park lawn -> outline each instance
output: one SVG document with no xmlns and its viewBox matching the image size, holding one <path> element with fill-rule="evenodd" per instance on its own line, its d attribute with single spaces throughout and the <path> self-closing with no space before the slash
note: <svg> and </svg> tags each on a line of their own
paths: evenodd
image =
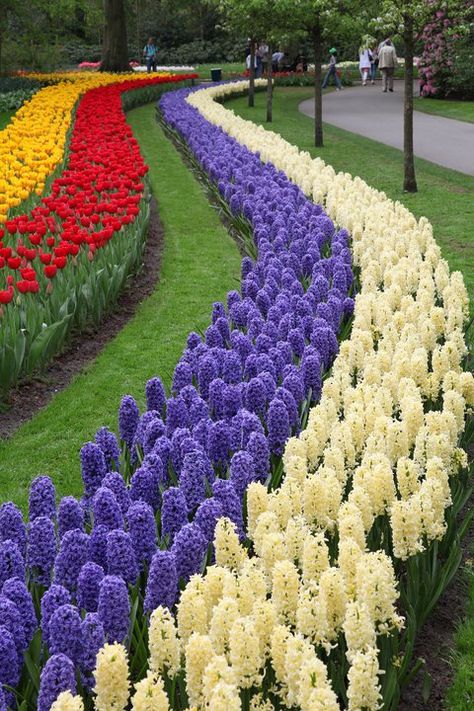
<svg viewBox="0 0 474 711">
<path fill-rule="evenodd" d="M 124 394 L 132 394 L 142 408 L 145 402 L 144 391 L 146 380 L 158 374 L 169 387 L 174 367 L 185 347 L 187 334 L 192 330 L 203 331 L 209 324 L 213 302 L 225 299 L 227 291 L 235 288 L 240 276 L 240 257 L 237 246 L 221 223 L 215 209 L 211 207 L 202 188 L 156 123 L 154 104 L 130 111 L 128 118 L 150 170 L 151 187 L 158 202 L 160 215 L 165 231 L 165 241 L 159 281 L 153 294 L 141 304 L 135 316 L 104 349 L 95 361 L 85 368 L 66 389 L 56 395 L 50 403 L 8 440 L 0 441 L 0 488 L 2 501 L 13 500 L 26 511 L 29 482 L 38 474 L 49 474 L 55 483 L 59 495 L 82 495 L 79 460 L 79 452 L 82 445 L 93 438 L 98 428 L 104 424 L 117 432 L 117 417 L 120 400 Z"/>
<path fill-rule="evenodd" d="M 474 123 L 474 101 L 445 100 L 428 98 L 414 98 L 414 108 L 418 111 L 467 122 Z"/>
<path fill-rule="evenodd" d="M 382 190 L 392 199 L 400 201 L 418 217 L 426 216 L 433 225 L 435 237 L 452 270 L 462 270 L 471 301 L 471 311 L 474 316 L 474 234 L 472 228 L 474 220 L 474 178 L 436 165 L 422 159 L 415 159 L 419 192 L 415 194 L 404 193 L 402 187 L 403 153 L 399 150 L 329 125 L 324 123 L 324 148 L 315 148 L 313 144 L 313 120 L 299 112 L 298 107 L 300 102 L 313 96 L 309 88 L 279 87 L 275 93 L 273 116 L 274 120 L 272 124 L 265 123 L 266 98 L 264 93 L 257 92 L 254 109 L 248 107 L 246 97 L 239 97 L 226 101 L 226 106 L 242 117 L 256 122 L 280 134 L 291 143 L 314 156 L 320 156 L 338 171 L 344 171 L 361 177 L 370 185 Z"/>
</svg>

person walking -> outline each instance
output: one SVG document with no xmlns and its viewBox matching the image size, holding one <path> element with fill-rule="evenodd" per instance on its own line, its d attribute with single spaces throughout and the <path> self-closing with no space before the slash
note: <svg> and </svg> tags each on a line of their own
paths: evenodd
<svg viewBox="0 0 474 711">
<path fill-rule="evenodd" d="M 394 71 L 398 62 L 395 49 L 389 37 L 379 51 L 379 68 L 382 74 L 382 82 L 383 92 L 393 92 L 393 81 Z"/>
<path fill-rule="evenodd" d="M 338 91 L 343 88 L 337 72 L 337 51 L 334 47 L 329 50 L 330 54 L 329 68 L 323 81 L 322 87 L 323 89 L 327 87 L 330 77 L 332 76 L 336 85 L 336 90 Z"/>
<path fill-rule="evenodd" d="M 143 53 L 145 60 L 147 68 L 147 74 L 151 73 L 151 70 L 156 71 L 156 59 L 157 49 L 155 45 L 152 37 L 149 37 L 148 41 L 143 50 Z"/>
<path fill-rule="evenodd" d="M 258 49 L 258 53 L 260 57 L 261 61 L 262 70 L 263 76 L 267 76 L 268 72 L 268 67 L 270 59 L 269 50 L 268 44 L 264 41 L 262 41 Z"/>
<path fill-rule="evenodd" d="M 375 42 L 372 47 L 369 48 L 370 58 L 370 76 L 371 84 L 374 85 L 376 77 L 377 68 L 379 63 L 378 50 Z"/>
<path fill-rule="evenodd" d="M 362 81 L 362 85 L 366 87 L 368 76 L 370 71 L 371 65 L 370 52 L 368 46 L 361 46 L 359 49 L 359 68 L 361 75 Z"/>
</svg>

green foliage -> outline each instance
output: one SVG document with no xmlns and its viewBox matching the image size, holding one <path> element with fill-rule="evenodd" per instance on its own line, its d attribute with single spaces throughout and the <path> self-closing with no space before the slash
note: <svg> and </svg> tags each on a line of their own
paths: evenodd
<svg viewBox="0 0 474 711">
<path fill-rule="evenodd" d="M 6 93 L 0 93 L 0 113 L 11 111 L 15 111 L 21 107 L 25 101 L 29 100 L 38 89 L 21 89 L 19 90 L 13 91 Z"/>
<path fill-rule="evenodd" d="M 223 39 L 207 40 L 198 40 L 172 48 L 159 48 L 157 58 L 159 64 L 168 65 L 190 65 L 214 62 L 227 62 L 244 61 L 244 51 L 245 45 L 243 40 L 235 40 L 228 38 Z"/>
</svg>

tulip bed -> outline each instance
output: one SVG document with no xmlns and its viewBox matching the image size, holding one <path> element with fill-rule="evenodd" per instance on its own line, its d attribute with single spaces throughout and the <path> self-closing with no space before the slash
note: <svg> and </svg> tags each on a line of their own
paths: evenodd
<svg viewBox="0 0 474 711">
<path fill-rule="evenodd" d="M 232 84 L 206 90 L 169 92 L 161 101 L 162 118 L 210 182 L 249 255 L 242 260 L 241 291 L 228 293 L 227 305 L 216 303 L 205 335 L 191 334 L 174 374 L 170 398 L 157 377 L 146 383 L 147 410 L 140 415 L 134 399 L 125 395 L 119 411 L 119 438 L 104 428 L 81 451 L 84 499 L 64 497 L 57 506 L 53 483 L 43 476 L 31 485 L 28 527 L 14 504 L 0 506 L 0 607 L 0 677 L 6 702 L 40 709 L 155 709 L 358 709 L 397 708 L 401 688 L 418 668 L 411 655 L 417 631 L 459 565 L 459 542 L 467 526 L 456 518 L 470 492 L 464 445 L 471 432 L 465 426 L 466 409 L 474 404 L 474 378 L 462 368 L 466 351 L 462 331 L 468 301 L 460 274 L 450 274 L 433 239 L 430 226 L 361 181 L 335 172 L 272 134 L 240 119 L 214 101 L 243 88 Z M 351 335 L 338 345 L 337 336 L 344 336 L 354 308 Z"/>
<path fill-rule="evenodd" d="M 45 365 L 61 348 L 73 325 L 81 330 L 89 319 L 96 325 L 114 302 L 128 275 L 140 265 L 149 212 L 147 193 L 144 177 L 147 170 L 122 110 L 122 96 L 153 87 L 159 92 L 169 83 L 187 79 L 191 76 L 162 76 L 142 80 L 107 76 L 73 82 L 62 82 L 39 91 L 30 103 L 20 110 L 13 124 L 2 133 L 7 137 L 3 147 L 16 146 L 10 166 L 13 176 L 22 181 L 23 171 L 29 175 L 22 198 L 33 189 L 42 192 L 46 174 L 51 172 L 62 155 L 72 107 L 80 95 L 85 94 L 78 106 L 65 166 L 54 180 L 47 195 L 27 213 L 9 217 L 0 230 L 0 393 L 5 394 L 18 379 Z M 31 115 L 37 110 L 35 102 L 44 108 L 41 121 L 31 127 Z M 8 189 L 16 191 L 16 182 L 6 177 L 6 207 L 12 207 L 8 200 Z M 36 135 L 51 145 L 52 151 L 42 150 L 34 143 Z M 36 171 L 29 170 L 28 155 L 41 164 Z M 42 130 L 45 115 L 50 122 L 44 136 Z"/>
</svg>

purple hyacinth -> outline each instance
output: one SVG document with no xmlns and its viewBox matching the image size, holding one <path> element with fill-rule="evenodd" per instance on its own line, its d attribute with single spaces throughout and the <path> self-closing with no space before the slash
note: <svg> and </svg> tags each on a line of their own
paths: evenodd
<svg viewBox="0 0 474 711">
<path fill-rule="evenodd" d="M 252 432 L 249 437 L 246 449 L 252 457 L 254 464 L 256 481 L 265 482 L 269 473 L 269 459 L 270 455 L 268 442 L 267 439 L 263 433 Z"/>
<path fill-rule="evenodd" d="M 208 398 L 210 411 L 214 419 L 221 419 L 224 415 L 224 393 L 227 386 L 225 382 L 220 378 L 214 378 L 209 386 Z"/>
<path fill-rule="evenodd" d="M 66 496 L 61 499 L 58 509 L 58 530 L 59 536 L 61 539 L 68 530 L 77 529 L 83 530 L 84 526 L 84 509 L 77 500 L 77 499 L 72 496 Z"/>
<path fill-rule="evenodd" d="M 187 506 L 189 512 L 193 511 L 206 497 L 206 488 L 208 485 L 208 472 L 207 467 L 202 465 L 199 456 L 200 453 L 190 453 L 185 456 L 180 476 L 180 488 L 184 495 L 186 500 Z"/>
<path fill-rule="evenodd" d="M 80 455 L 81 461 L 81 472 L 86 499 L 92 497 L 100 486 L 103 479 L 107 472 L 106 460 L 101 448 L 96 443 L 88 442 L 81 449 Z"/>
<path fill-rule="evenodd" d="M 143 414 L 139 419 L 137 427 L 135 431 L 133 445 L 133 450 L 132 454 L 135 461 L 137 453 L 136 448 L 139 447 L 143 449 L 143 445 L 145 437 L 145 433 L 147 428 L 152 422 L 157 421 L 161 430 L 164 429 L 164 424 L 159 413 L 154 410 L 150 410 L 143 413 Z M 163 434 L 162 430 L 161 434 Z"/>
<path fill-rule="evenodd" d="M 129 627 L 129 623 L 130 607 L 127 586 L 122 578 L 113 575 L 109 576 L 105 576 L 100 585 L 98 608 L 98 615 L 103 627 L 106 638 L 108 642 L 118 641 L 123 642 L 128 635 Z"/>
<path fill-rule="evenodd" d="M 109 575 L 118 576 L 122 577 L 127 583 L 135 584 L 139 573 L 139 568 L 130 536 L 127 532 L 117 529 L 109 532 L 107 536 L 107 569 Z"/>
<path fill-rule="evenodd" d="M 303 359 L 302 366 L 303 376 L 306 392 L 311 391 L 311 399 L 314 403 L 319 400 L 321 394 L 322 384 L 322 374 L 321 360 L 317 354 L 307 356 Z"/>
<path fill-rule="evenodd" d="M 194 521 L 200 528 L 208 543 L 212 543 L 214 539 L 215 526 L 219 518 L 224 516 L 223 508 L 220 502 L 216 498 L 212 497 L 202 502 L 198 508 L 195 516 Z"/>
<path fill-rule="evenodd" d="M 131 501 L 144 501 L 152 507 L 153 511 L 157 511 L 159 507 L 161 498 L 160 489 L 161 480 L 157 471 L 158 464 L 155 461 L 156 467 L 152 468 L 144 464 L 134 472 L 131 480 L 130 495 Z"/>
<path fill-rule="evenodd" d="M 145 612 L 151 612 L 160 605 L 165 607 L 172 608 L 176 600 L 178 593 L 178 576 L 175 558 L 171 551 L 157 550 L 152 559 L 148 575 L 144 605 Z"/>
<path fill-rule="evenodd" d="M 123 515 L 125 515 L 130 505 L 130 498 L 128 489 L 122 476 L 119 472 L 109 472 L 104 478 L 102 482 L 102 486 L 112 491 Z"/>
<path fill-rule="evenodd" d="M 166 399 L 165 391 L 162 383 L 159 377 L 155 377 L 147 381 L 145 390 L 147 407 L 148 410 L 155 410 L 161 414 L 162 414 Z"/>
<path fill-rule="evenodd" d="M 72 662 L 76 663 L 79 661 L 82 649 L 81 628 L 81 617 L 76 607 L 70 604 L 64 604 L 54 611 L 49 621 L 49 651 L 53 654 L 63 653 L 68 655 Z"/>
<path fill-rule="evenodd" d="M 17 544 L 13 541 L 8 539 L 0 543 L 0 587 L 10 578 L 18 577 L 21 580 L 25 580 L 25 562 Z"/>
<path fill-rule="evenodd" d="M 112 490 L 108 488 L 101 486 L 95 494 L 92 502 L 92 506 L 94 526 L 104 526 L 111 530 L 118 528 L 123 528 L 124 522 L 122 511 Z"/>
<path fill-rule="evenodd" d="M 38 476 L 32 482 L 30 486 L 29 499 L 29 518 L 30 522 L 40 516 L 45 516 L 54 520 L 56 517 L 56 494 L 54 485 L 49 476 Z"/>
<path fill-rule="evenodd" d="M 139 419 L 139 410 L 135 400 L 132 396 L 127 395 L 122 398 L 119 410 L 118 421 L 120 438 L 128 447 L 131 451 Z M 157 409 L 159 408 L 152 407 L 151 409 Z"/>
<path fill-rule="evenodd" d="M 80 661 L 80 666 L 83 677 L 83 682 L 89 691 L 93 688 L 95 680 L 92 674 L 96 666 L 96 660 L 98 652 L 103 646 L 105 642 L 105 638 L 104 629 L 98 614 L 94 612 L 90 612 L 85 615 L 81 625 L 82 651 Z"/>
<path fill-rule="evenodd" d="M 290 423 L 287 409 L 285 403 L 280 399 L 276 397 L 271 402 L 268 411 L 267 417 L 268 439 L 271 452 L 280 455 L 283 453 L 284 447 L 290 436 Z"/>
<path fill-rule="evenodd" d="M 242 375 L 242 362 L 239 353 L 232 350 L 230 350 L 225 352 L 223 367 L 223 379 L 228 384 L 235 384 L 241 381 Z"/>
<path fill-rule="evenodd" d="M 162 457 L 163 456 L 168 463 L 170 448 L 168 451 L 166 448 L 169 441 L 166 437 L 162 437 L 154 444 L 153 452 L 146 455 L 142 464 L 143 467 L 150 470 L 157 478 L 160 487 L 167 485 L 169 480 L 167 468 L 164 463 Z M 161 447 L 162 455 L 161 455 L 157 452 Z M 165 449 L 169 453 L 165 454 Z"/>
<path fill-rule="evenodd" d="M 263 427 L 260 418 L 254 413 L 252 413 L 242 408 L 233 419 L 232 422 L 232 447 L 234 450 L 245 449 L 250 435 L 254 432 L 259 432 L 263 433 Z"/>
<path fill-rule="evenodd" d="M 54 582 L 58 584 L 62 585 L 72 591 L 76 588 L 78 575 L 83 565 L 88 559 L 88 536 L 83 532 L 77 529 L 65 532 L 61 542 L 59 552 L 56 557 L 54 568 Z"/>
<path fill-rule="evenodd" d="M 209 418 L 209 408 L 206 402 L 199 396 L 190 404 L 189 419 L 191 428 L 192 427 L 197 424 L 200 420 Z"/>
<path fill-rule="evenodd" d="M 186 581 L 194 574 L 199 572 L 206 554 L 208 544 L 201 530 L 198 525 L 194 523 L 184 525 L 176 535 L 171 550 L 175 558 L 178 577 Z"/>
<path fill-rule="evenodd" d="M 8 629 L 13 638 L 20 662 L 22 659 L 22 655 L 27 647 L 26 632 L 23 619 L 20 612 L 15 603 L 4 595 L 0 593 L 0 618 L 2 625 Z"/>
<path fill-rule="evenodd" d="M 2 594 L 14 603 L 18 609 L 20 613 L 25 631 L 26 641 L 27 647 L 38 627 L 35 609 L 32 597 L 24 581 L 17 578 L 11 578 L 6 580 L 2 588 Z"/>
<path fill-rule="evenodd" d="M 74 665 L 70 658 L 64 654 L 60 653 L 52 656 L 48 659 L 41 673 L 40 682 L 40 686 L 37 705 L 37 711 L 50 711 L 50 708 L 61 692 L 66 691 L 70 691 L 72 695 L 76 694 L 76 682 Z"/>
<path fill-rule="evenodd" d="M 304 399 L 304 386 L 302 378 L 299 372 L 295 369 L 287 374 L 284 378 L 282 383 L 283 387 L 291 392 L 297 404 L 302 403 Z M 284 372 L 285 372 L 292 366 L 287 366 Z"/>
<path fill-rule="evenodd" d="M 189 416 L 188 409 L 184 400 L 179 396 L 175 398 L 171 398 L 167 401 L 166 424 L 166 436 L 170 438 L 177 429 L 187 428 L 189 424 Z"/>
<path fill-rule="evenodd" d="M 79 609 L 83 609 L 87 612 L 96 612 L 98 603 L 100 584 L 104 576 L 104 569 L 96 563 L 89 561 L 83 565 L 78 576 L 76 597 Z"/>
<path fill-rule="evenodd" d="M 12 539 L 16 542 L 23 556 L 26 557 L 27 538 L 26 531 L 26 527 L 21 513 L 17 506 L 11 502 L 5 502 L 0 507 L 0 540 Z"/>
<path fill-rule="evenodd" d="M 174 371 L 172 385 L 172 393 L 178 394 L 181 390 L 187 386 L 192 384 L 192 380 L 193 376 L 192 369 L 188 363 L 182 361 L 177 364 Z"/>
<path fill-rule="evenodd" d="M 14 702 L 13 695 L 5 690 L 3 688 L 1 680 L 0 681 L 0 711 L 7 711 L 7 702 L 9 707 L 13 705 Z"/>
<path fill-rule="evenodd" d="M 275 398 L 283 401 L 287 409 L 289 421 L 291 427 L 297 427 L 299 420 L 298 407 L 292 393 L 289 390 L 282 386 L 283 387 L 278 388 L 275 394 Z"/>
<path fill-rule="evenodd" d="M 4 684 L 15 689 L 20 681 L 20 667 L 14 639 L 9 629 L 2 624 L 0 627 L 0 690 Z M 5 698 L 9 708 L 14 708 L 14 697 L 12 693 L 5 691 Z"/>
<path fill-rule="evenodd" d="M 92 530 L 89 537 L 89 559 L 99 565 L 105 570 L 107 566 L 106 547 L 107 533 L 108 535 L 109 530 L 106 526 L 100 525 L 95 525 Z"/>
<path fill-rule="evenodd" d="M 163 492 L 163 499 L 161 513 L 161 537 L 169 536 L 169 540 L 172 541 L 175 534 L 188 522 L 187 505 L 185 497 L 182 491 L 176 487 L 171 487 Z"/>
<path fill-rule="evenodd" d="M 267 398 L 266 395 L 266 391 L 262 380 L 258 377 L 253 377 L 248 382 L 246 390 L 246 406 L 249 411 L 259 414 L 263 412 L 265 407 Z"/>
<path fill-rule="evenodd" d="M 216 479 L 216 480 L 212 486 L 214 497 L 218 500 L 222 507 L 224 515 L 232 520 L 236 526 L 241 536 L 243 535 L 243 525 L 242 506 L 241 501 L 231 481 L 227 480 Z"/>
<path fill-rule="evenodd" d="M 67 589 L 60 585 L 53 584 L 44 594 L 41 600 L 41 622 L 42 640 L 45 645 L 49 647 L 49 622 L 55 610 L 62 606 L 71 602 L 71 594 Z"/>
<path fill-rule="evenodd" d="M 97 432 L 95 436 L 95 443 L 99 446 L 103 453 L 106 461 L 107 470 L 118 470 L 119 468 L 120 450 L 116 435 L 106 427 L 101 427 Z"/>
<path fill-rule="evenodd" d="M 145 430 L 143 437 L 143 451 L 145 455 L 151 453 L 155 444 L 156 440 L 165 434 L 165 426 L 162 420 L 158 418 L 155 418 L 148 424 Z"/>
<path fill-rule="evenodd" d="M 206 355 L 201 359 L 199 364 L 198 379 L 199 389 L 201 396 L 207 400 L 210 382 L 219 376 L 214 358 L 210 355 Z"/>
<path fill-rule="evenodd" d="M 230 443 L 230 430 L 228 424 L 223 421 L 217 421 L 219 422 L 212 423 L 209 428 L 207 442 L 207 448 L 210 459 L 215 466 L 219 466 L 220 465 L 223 470 L 227 467 L 229 455 Z"/>
<path fill-rule="evenodd" d="M 54 525 L 51 519 L 45 516 L 41 516 L 30 522 L 27 552 L 27 564 L 32 580 L 46 586 L 50 585 L 51 579 L 51 574 L 55 559 L 57 547 L 55 530 Z"/>
<path fill-rule="evenodd" d="M 128 523 L 128 529 L 137 560 L 141 566 L 149 563 L 156 550 L 157 544 L 157 536 L 156 523 L 153 510 L 150 505 L 143 501 L 136 501 L 130 507 L 127 515 Z"/>
<path fill-rule="evenodd" d="M 230 463 L 230 480 L 233 484 L 238 496 L 242 497 L 248 485 L 255 480 L 255 467 L 252 456 L 247 451 L 238 451 L 233 456 Z"/>
</svg>

